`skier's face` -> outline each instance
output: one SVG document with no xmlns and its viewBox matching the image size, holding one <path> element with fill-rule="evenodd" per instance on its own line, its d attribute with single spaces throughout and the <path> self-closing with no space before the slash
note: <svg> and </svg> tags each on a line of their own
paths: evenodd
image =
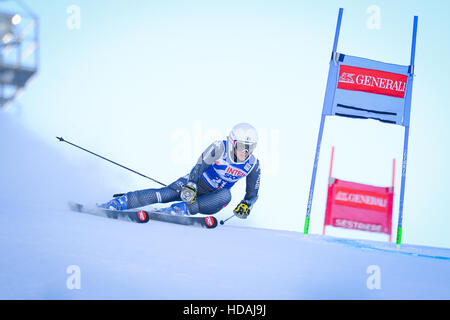
<svg viewBox="0 0 450 320">
<path fill-rule="evenodd" d="M 235 150 L 235 154 L 239 162 L 243 162 L 247 159 L 249 154 L 248 150 L 238 151 L 236 148 Z"/>
</svg>

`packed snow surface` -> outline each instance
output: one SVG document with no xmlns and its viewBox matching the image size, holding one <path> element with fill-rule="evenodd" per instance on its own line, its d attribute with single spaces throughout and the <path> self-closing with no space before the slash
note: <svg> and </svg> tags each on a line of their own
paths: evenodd
<svg viewBox="0 0 450 320">
<path fill-rule="evenodd" d="M 356 240 L 314 235 L 305 236 L 298 232 L 246 227 L 245 220 L 239 226 L 226 224 L 210 230 L 151 221 L 147 224 L 136 224 L 69 211 L 66 201 L 92 200 L 86 192 L 94 197 L 96 188 L 102 188 L 94 172 L 85 177 L 79 168 L 58 153 L 57 149 L 34 138 L 17 127 L 11 119 L 2 115 L 0 142 L 1 149 L 0 214 L 0 299 L 272 299 L 450 299 L 450 249 L 405 245 L 398 249 L 391 243 Z"/>
</svg>

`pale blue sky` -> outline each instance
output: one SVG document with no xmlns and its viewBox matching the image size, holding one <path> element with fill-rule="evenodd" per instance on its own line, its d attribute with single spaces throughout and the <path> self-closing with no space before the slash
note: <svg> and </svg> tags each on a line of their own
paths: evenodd
<svg viewBox="0 0 450 320">
<path fill-rule="evenodd" d="M 235 123 L 247 120 L 260 130 L 261 140 L 258 150 L 262 166 L 261 196 L 245 225 L 303 231 L 304 220 L 330 56 L 339 6 L 345 8 L 338 51 L 356 56 L 405 65 L 409 63 L 413 16 L 418 15 L 419 19 L 405 200 L 403 242 L 408 243 L 450 247 L 450 217 L 446 202 L 450 172 L 448 166 L 450 129 L 447 124 L 450 114 L 447 92 L 449 87 L 450 23 L 446 16 L 450 9 L 447 1 L 93 1 L 41 1 L 27 1 L 41 19 L 41 69 L 39 75 L 19 98 L 20 110 L 11 108 L 27 125 L 46 142 L 67 155 L 69 161 L 82 162 L 91 156 L 57 143 L 55 136 L 61 136 L 168 184 L 189 171 L 200 153 L 213 139 L 222 138 Z M 397 160 L 393 230 L 397 227 L 398 203 L 404 128 L 373 121 L 327 118 L 318 171 L 310 228 L 311 233 L 322 233 L 331 145 L 336 145 L 334 175 L 342 179 L 382 186 L 391 184 L 392 158 Z M 159 186 L 151 182 L 98 160 L 98 166 L 107 173 L 105 191 L 98 191 L 99 201 L 109 200 L 110 193 Z M 329 228 L 329 234 L 342 236 L 387 240 L 386 236 Z M 226 219 L 243 196 L 244 182 L 233 188 L 233 203 L 217 217 Z M 374 5 L 380 8 L 380 29 L 369 29 L 367 8 Z M 80 29 L 70 29 L 66 22 L 73 17 L 66 11 L 73 4 L 80 9 Z M 235 225 L 243 222 L 230 220 Z"/>
</svg>

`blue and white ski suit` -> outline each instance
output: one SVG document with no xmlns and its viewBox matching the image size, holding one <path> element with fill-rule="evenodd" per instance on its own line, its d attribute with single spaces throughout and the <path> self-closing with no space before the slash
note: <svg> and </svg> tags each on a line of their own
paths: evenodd
<svg viewBox="0 0 450 320">
<path fill-rule="evenodd" d="M 258 197 L 260 181 L 260 169 L 259 160 L 252 154 L 245 162 L 241 163 L 233 161 L 232 156 L 229 151 L 227 142 L 225 141 L 217 141 L 210 145 L 203 153 L 189 174 L 178 179 L 167 187 L 156 189 L 148 189 L 130 192 L 126 193 L 127 199 L 127 209 L 140 207 L 156 203 L 164 203 L 181 200 L 179 192 L 188 182 L 194 182 L 197 186 L 197 198 L 192 204 L 188 204 L 189 213 L 192 214 L 200 213 L 205 214 L 213 214 L 218 212 L 231 201 L 231 194 L 230 190 L 239 179 L 246 178 L 246 193 L 243 199 L 250 203 L 251 208 Z"/>
</svg>

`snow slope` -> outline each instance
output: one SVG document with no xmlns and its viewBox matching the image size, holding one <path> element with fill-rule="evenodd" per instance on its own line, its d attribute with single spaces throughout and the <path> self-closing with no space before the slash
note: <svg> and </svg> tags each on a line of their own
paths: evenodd
<svg viewBox="0 0 450 320">
<path fill-rule="evenodd" d="M 250 228 L 225 225 L 211 230 L 154 222 L 142 225 L 118 221 L 72 212 L 67 209 L 66 203 L 68 199 L 92 201 L 102 193 L 102 171 L 68 161 L 55 148 L 36 140 L 9 116 L 0 113 L 0 174 L 0 299 L 277 299 L 450 299 L 450 249 L 404 245 L 397 251 L 393 244 L 310 235 L 306 237 L 297 232 Z M 71 275 L 69 266 L 75 266 L 79 269 L 80 289 L 69 289 L 67 282 Z M 374 275 L 372 270 L 377 270 L 378 287 L 370 289 Z"/>
</svg>

